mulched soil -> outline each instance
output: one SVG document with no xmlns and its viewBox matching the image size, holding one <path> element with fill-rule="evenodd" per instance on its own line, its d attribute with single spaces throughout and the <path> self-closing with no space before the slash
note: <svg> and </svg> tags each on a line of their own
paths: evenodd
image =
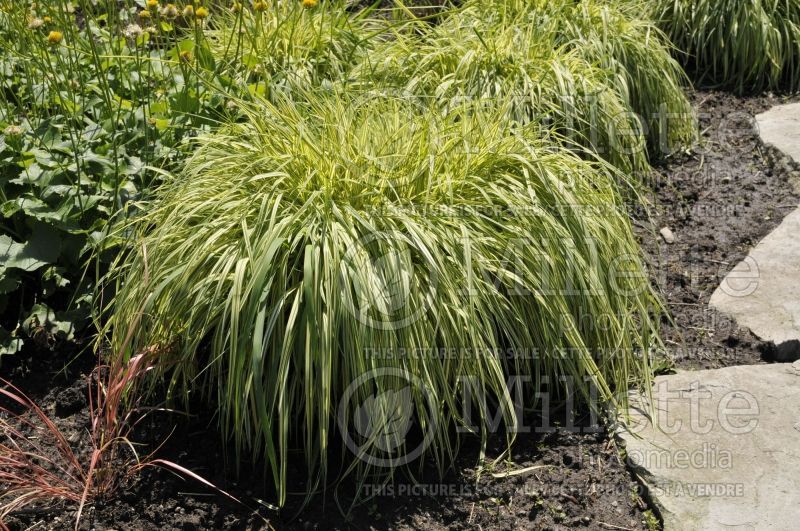
<svg viewBox="0 0 800 531">
<path fill-rule="evenodd" d="M 401 477 L 369 502 L 342 516 L 332 492 L 318 498 L 297 514 L 303 497 L 290 496 L 287 508 L 278 514 L 255 500 L 272 498 L 258 464 L 244 464 L 238 477 L 224 464 L 227 460 L 212 418 L 201 413 L 188 419 L 161 412 L 143 423 L 134 436 L 137 441 L 154 445 L 169 436 L 159 455 L 189 468 L 257 509 L 257 513 L 197 484 L 160 469 L 150 469 L 121 487 L 113 498 L 94 504 L 86 509 L 81 528 L 122 530 L 255 529 L 323 530 L 332 529 L 574 529 L 647 529 L 647 504 L 639 494 L 639 486 L 621 461 L 613 437 L 604 431 L 575 433 L 562 427 L 552 433 L 520 435 L 512 457 L 517 467 L 538 467 L 520 475 L 496 478 L 486 472 L 476 479 L 477 442 L 467 440 L 453 468 L 441 479 L 431 471 L 418 478 L 423 486 L 409 493 L 412 483 Z M 658 166 L 653 182 L 656 211 L 652 223 L 636 222 L 644 249 L 650 258 L 654 279 L 663 292 L 675 322 L 664 322 L 664 334 L 676 367 L 690 368 L 762 363 L 769 358 L 770 348 L 745 331 L 707 309 L 707 301 L 723 276 L 799 202 L 788 183 L 794 168 L 758 143 L 751 128 L 732 133 L 722 142 L 719 135 L 733 112 L 751 116 L 783 101 L 775 97 L 739 98 L 719 92 L 695 92 L 693 98 L 702 115 L 704 153 L 676 156 Z M 12 381 L 43 406 L 69 438 L 84 439 L 88 426 L 86 375 L 92 371 L 94 357 L 66 348 L 25 352 L 3 360 L 0 376 Z M 11 529 L 71 529 L 74 525 L 75 507 L 58 507 L 28 510 L 6 520 Z M 677 240 L 669 246 L 657 235 L 660 227 L 670 227 Z M 498 456 L 503 442 L 500 437 L 489 441 L 487 457 Z M 339 501 L 347 505 L 349 484 L 341 487 Z"/>
</svg>

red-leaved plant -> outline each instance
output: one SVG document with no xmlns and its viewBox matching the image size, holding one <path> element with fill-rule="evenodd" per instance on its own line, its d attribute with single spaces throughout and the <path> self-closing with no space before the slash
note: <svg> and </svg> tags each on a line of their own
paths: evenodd
<svg viewBox="0 0 800 531">
<path fill-rule="evenodd" d="M 91 452 L 88 458 L 77 448 L 73 448 L 63 432 L 41 407 L 10 382 L 0 379 L 0 395 L 12 403 L 9 407 L 0 405 L 0 529 L 8 529 L 4 522 L 10 514 L 34 503 L 49 504 L 61 500 L 77 505 L 76 530 L 86 503 L 91 500 L 107 498 L 126 480 L 148 466 L 162 466 L 196 480 L 239 503 L 237 499 L 187 469 L 173 462 L 154 458 L 154 452 L 140 458 L 129 438 L 134 427 L 143 419 L 146 411 L 138 406 L 137 388 L 162 350 L 155 347 L 134 357 L 122 366 L 99 365 L 92 373 L 88 382 Z"/>
</svg>

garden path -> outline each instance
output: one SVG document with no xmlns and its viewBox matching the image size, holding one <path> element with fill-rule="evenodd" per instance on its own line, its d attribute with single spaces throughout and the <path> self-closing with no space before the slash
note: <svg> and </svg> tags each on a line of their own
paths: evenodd
<svg viewBox="0 0 800 531">
<path fill-rule="evenodd" d="M 732 270 L 713 294 L 710 303 L 717 310 L 734 318 L 740 325 L 748 328 L 761 340 L 775 343 L 778 360 L 793 361 L 800 358 L 800 207 L 787 216 L 779 227 L 762 240 L 741 263 Z M 777 148 L 793 159 L 795 163 L 800 163 L 800 103 L 777 106 L 756 117 L 762 141 Z M 795 187 L 800 191 L 800 183 L 795 183 Z"/>
<path fill-rule="evenodd" d="M 652 503 L 661 513 L 665 530 L 796 530 L 800 512 L 797 496 L 797 479 L 800 475 L 800 362 L 779 364 L 740 366 L 698 371 L 681 371 L 677 374 L 657 377 L 652 398 L 654 423 L 646 417 L 647 403 L 638 397 L 631 410 L 630 431 L 619 432 L 625 443 L 627 464 L 647 486 Z"/>
<path fill-rule="evenodd" d="M 651 499 L 663 518 L 665 530 L 680 529 L 796 529 L 800 513 L 796 487 L 800 471 L 800 287 L 800 207 L 788 215 L 776 229 L 765 237 L 726 277 L 711 297 L 710 306 L 727 315 L 765 341 L 775 344 L 774 359 L 788 363 L 681 372 L 657 377 L 652 398 L 633 397 L 630 428 L 619 433 L 625 444 L 629 464 L 648 488 Z M 796 163 L 800 163 L 800 104 L 780 105 L 756 117 L 762 141 L 779 149 Z M 793 184 L 800 192 L 800 183 Z"/>
</svg>

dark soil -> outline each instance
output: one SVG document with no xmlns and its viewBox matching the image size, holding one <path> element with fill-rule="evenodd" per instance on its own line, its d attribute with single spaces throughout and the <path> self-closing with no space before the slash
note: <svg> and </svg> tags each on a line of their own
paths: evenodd
<svg viewBox="0 0 800 531">
<path fill-rule="evenodd" d="M 183 479 L 165 470 L 152 467 L 122 486 L 112 498 L 89 506 L 82 519 L 82 529 L 136 530 L 147 529 L 287 529 L 291 530 L 364 529 L 556 529 L 647 529 L 644 523 L 647 506 L 639 495 L 639 488 L 620 460 L 613 439 L 603 430 L 558 428 L 555 421 L 552 432 L 521 436 L 513 455 L 514 469 L 536 467 L 516 476 L 495 478 L 487 471 L 478 479 L 474 468 L 479 456 L 477 442 L 472 440 L 464 446 L 454 467 L 443 477 L 425 471 L 416 484 L 400 476 L 392 486 L 370 485 L 363 490 L 376 496 L 370 501 L 353 509 L 348 517 L 342 515 L 331 493 L 320 497 L 299 513 L 303 497 L 290 497 L 286 508 L 280 514 L 259 504 L 257 499 L 272 499 L 258 466 L 244 465 L 237 481 L 234 472 L 224 466 L 226 455 L 211 419 L 202 415 L 188 419 L 166 414 L 154 414 L 135 431 L 135 440 L 153 447 L 169 436 L 158 455 L 188 468 L 245 502 L 250 508 L 233 502 L 193 480 Z M 68 439 L 86 447 L 89 426 L 86 395 L 87 376 L 95 365 L 92 355 L 44 351 L 22 353 L 5 361 L 0 374 L 27 392 L 52 418 Z M 13 529 L 73 529 L 76 508 L 57 506 L 23 511 L 5 521 Z M 486 456 L 493 459 L 501 454 L 504 440 L 499 436 L 490 441 Z M 346 484 L 337 491 L 345 505 L 355 486 Z M 501 473 L 508 468 L 503 462 L 496 469 Z"/>
<path fill-rule="evenodd" d="M 650 258 L 652 271 L 673 316 L 674 323 L 665 322 L 663 335 L 674 363 L 681 368 L 715 368 L 736 365 L 760 363 L 771 359 L 774 346 L 761 342 L 748 331 L 708 307 L 711 296 L 728 272 L 745 257 L 751 248 L 776 227 L 800 202 L 789 181 L 799 176 L 790 160 L 775 150 L 763 146 L 759 141 L 755 116 L 775 105 L 786 103 L 787 99 L 773 96 L 742 98 L 723 92 L 696 92 L 692 96 L 701 121 L 702 145 L 695 153 L 676 156 L 656 168 L 652 185 L 656 207 L 652 225 L 642 223 L 640 235 L 643 247 Z M 670 228 L 676 238 L 674 244 L 667 244 L 659 234 L 662 227 Z"/>
<path fill-rule="evenodd" d="M 202 414 L 189 418 L 156 412 L 133 433 L 136 441 L 153 446 L 168 438 L 158 455 L 188 468 L 245 502 L 249 508 L 234 502 L 192 480 L 184 479 L 162 469 L 152 468 L 121 486 L 112 498 L 91 504 L 84 512 L 83 529 L 141 530 L 146 529 L 287 529 L 292 530 L 371 529 L 606 529 L 631 530 L 658 526 L 608 432 L 558 430 L 519 436 L 512 457 L 515 469 L 532 467 L 517 475 L 494 478 L 489 471 L 476 478 L 477 441 L 466 441 L 453 468 L 441 479 L 432 470 L 421 475 L 418 486 L 401 475 L 389 487 L 372 486 L 376 497 L 342 517 L 336 501 L 347 507 L 355 485 L 347 485 L 319 496 L 298 514 L 303 497 L 290 495 L 286 509 L 279 513 L 256 501 L 274 499 L 258 465 L 245 464 L 238 475 L 225 466 L 226 457 L 212 417 Z M 658 167 L 653 185 L 657 210 L 652 224 L 639 222 L 643 245 L 651 260 L 655 282 L 661 287 L 675 323 L 664 322 L 664 336 L 677 367 L 712 367 L 763 362 L 769 358 L 769 347 L 707 309 L 707 301 L 723 276 L 799 202 L 787 182 L 792 168 L 759 144 L 750 127 L 721 142 L 719 134 L 731 112 L 755 114 L 781 101 L 768 97 L 743 99 L 717 92 L 699 92 L 692 95 L 702 116 L 705 145 L 703 153 L 678 155 Z M 88 424 L 86 382 L 95 362 L 92 356 L 67 349 L 30 351 L 4 359 L 0 377 L 11 380 L 44 407 L 69 439 L 85 441 Z M 70 529 L 74 527 L 75 507 L 55 506 L 24 511 L 6 520 L 11 529 Z M 499 457 L 504 442 L 499 437 L 488 442 L 487 458 Z M 660 227 L 670 227 L 677 241 L 669 246 L 657 235 Z"/>
</svg>

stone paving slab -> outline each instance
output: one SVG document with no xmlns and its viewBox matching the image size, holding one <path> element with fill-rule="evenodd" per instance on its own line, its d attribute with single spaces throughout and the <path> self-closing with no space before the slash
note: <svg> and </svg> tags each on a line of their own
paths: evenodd
<svg viewBox="0 0 800 531">
<path fill-rule="evenodd" d="M 756 120 L 759 130 L 759 134 L 763 142 L 776 148 L 790 157 L 796 162 L 800 163 L 800 103 L 774 106 L 767 111 L 756 116 Z"/>
<path fill-rule="evenodd" d="M 800 208 L 787 216 L 778 228 L 764 238 L 750 253 L 745 260 L 735 266 L 712 295 L 710 305 L 719 311 L 734 318 L 738 324 L 748 328 L 762 340 L 774 342 L 777 348 L 778 358 L 783 361 L 793 361 L 800 356 Z"/>
<path fill-rule="evenodd" d="M 762 240 L 726 277 L 710 299 L 710 306 L 735 319 L 738 324 L 748 328 L 761 339 L 775 344 L 777 359 L 781 361 L 793 361 L 800 358 L 800 208 L 787 216 L 779 227 Z M 756 117 L 762 142 L 778 149 L 796 162 L 800 164 L 800 103 L 775 106 Z"/>
<path fill-rule="evenodd" d="M 779 364 L 731 367 L 722 369 L 684 372 L 656 378 L 653 394 L 653 423 L 642 412 L 650 410 L 640 397 L 632 403 L 630 431 L 617 432 L 625 444 L 629 466 L 648 486 L 654 503 L 663 517 L 666 530 L 800 530 L 800 361 L 793 364 Z"/>
<path fill-rule="evenodd" d="M 760 138 L 764 144 L 772 146 L 780 151 L 795 163 L 800 164 L 800 103 L 776 106 L 765 112 L 756 116 L 756 122 L 758 126 Z M 800 194 L 800 179 L 795 172 L 791 172 L 788 179 L 796 192 Z"/>
</svg>

